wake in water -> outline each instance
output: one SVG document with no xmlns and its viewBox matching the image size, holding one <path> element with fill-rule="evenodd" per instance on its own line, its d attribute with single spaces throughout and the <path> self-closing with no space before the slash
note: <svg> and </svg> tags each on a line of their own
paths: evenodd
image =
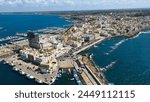
<svg viewBox="0 0 150 102">
<path fill-rule="evenodd" d="M 101 68 L 101 71 L 106 71 L 113 67 L 117 62 L 118 61 L 114 61 L 112 62 L 103 68 Z"/>
<path fill-rule="evenodd" d="M 110 53 L 111 53 L 115 50 L 123 43 L 128 39 L 123 39 L 125 40 L 122 40 L 114 45 L 115 46 L 111 46 L 111 50 L 104 54 L 106 55 L 110 55 Z"/>
</svg>

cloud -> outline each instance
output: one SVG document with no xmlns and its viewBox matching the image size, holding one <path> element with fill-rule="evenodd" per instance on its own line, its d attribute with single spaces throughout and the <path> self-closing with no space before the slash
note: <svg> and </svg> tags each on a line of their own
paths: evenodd
<svg viewBox="0 0 150 102">
<path fill-rule="evenodd" d="M 58 0 L 0 0 L 0 4 L 6 6 L 26 6 L 26 5 L 30 6 L 30 5 L 34 6 L 38 5 L 47 6 L 50 4 L 54 4 L 58 2 Z"/>
<path fill-rule="evenodd" d="M 17 11 L 26 10 L 24 11 L 40 10 L 72 10 L 77 10 L 94 9 L 101 9 L 124 8 L 135 8 L 150 7 L 149 4 L 150 4 L 150 0 L 0 0 L 0 11 Z"/>
</svg>

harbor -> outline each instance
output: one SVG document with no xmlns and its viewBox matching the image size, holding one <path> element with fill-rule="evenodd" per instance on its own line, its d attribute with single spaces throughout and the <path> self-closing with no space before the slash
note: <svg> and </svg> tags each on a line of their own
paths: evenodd
<svg viewBox="0 0 150 102">
<path fill-rule="evenodd" d="M 33 30 L 29 30 L 25 33 L 18 33 L 14 36 L 9 36 L 5 38 L 1 38 L 0 41 L 5 43 L 1 43 L 0 50 L 0 60 L 3 64 L 7 64 L 12 67 L 12 69 L 21 75 L 26 77 L 40 84 L 45 84 L 52 85 L 64 75 L 64 73 L 71 76 L 69 80 L 75 81 L 79 85 L 107 85 L 111 83 L 104 74 L 112 70 L 113 67 L 119 63 L 119 59 L 113 59 L 113 61 L 107 60 L 105 62 L 101 60 L 97 63 L 104 63 L 104 66 L 98 67 L 96 62 L 91 54 L 83 53 L 87 51 L 94 48 L 95 50 L 100 49 L 99 45 L 107 40 L 111 40 L 125 35 L 125 39 L 118 42 L 116 40 L 114 45 L 110 46 L 108 51 L 103 52 L 104 56 L 109 58 L 119 47 L 121 45 L 128 41 L 128 39 L 136 35 L 140 32 L 146 29 L 149 29 L 149 22 L 144 22 L 150 18 L 142 16 L 143 19 L 140 17 L 132 17 L 132 15 L 124 15 L 117 13 L 118 17 L 117 20 L 113 13 L 109 15 L 86 15 L 84 16 L 68 15 L 70 19 L 74 17 L 79 19 L 74 19 L 75 21 L 66 28 L 60 27 L 48 27 L 41 29 Z M 129 22 L 132 25 L 127 26 Z M 102 53 L 98 52 L 98 56 Z M 122 24 L 119 23 L 122 22 Z"/>
<path fill-rule="evenodd" d="M 7 58 L 2 60 L 4 64 L 5 63 L 11 66 L 12 66 L 12 70 L 13 70 L 20 73 L 20 74 L 25 76 L 30 79 L 34 80 L 38 83 L 43 84 L 53 84 L 56 78 L 57 72 L 59 71 L 55 70 L 54 73 L 42 74 L 39 73 L 35 70 L 39 67 L 37 66 L 36 66 L 30 63 L 26 63 L 22 61 L 17 59 L 18 58 L 11 58 L 9 59 Z"/>
<path fill-rule="evenodd" d="M 22 40 L 20 44 L 19 42 L 21 41 L 17 41 L 11 44 L 8 44 L 0 47 L 4 49 L 1 49 L 0 52 L 1 52 L 0 55 L 1 60 L 4 64 L 8 64 L 8 65 L 12 66 L 12 70 L 13 70 L 20 73 L 21 75 L 25 76 L 30 79 L 34 80 L 38 83 L 42 84 L 46 84 L 50 85 L 53 84 L 58 77 L 61 77 L 61 73 L 59 71 L 60 68 L 67 71 L 72 70 L 71 74 L 74 76 L 74 80 L 76 80 L 77 84 L 80 85 L 102 85 L 107 83 L 101 82 L 102 81 L 97 79 L 100 77 L 94 75 L 99 73 L 101 72 L 94 72 L 90 69 L 91 67 L 92 66 L 88 66 L 87 63 L 82 62 L 80 58 L 76 57 L 76 59 L 69 58 L 66 58 L 66 62 L 62 62 L 57 66 L 53 66 L 55 70 L 52 70 L 54 71 L 43 74 L 38 72 L 37 70 L 39 70 L 39 66 L 28 62 L 26 62 L 20 59 L 19 55 L 14 53 L 13 51 L 16 50 L 16 46 L 20 46 L 20 48 L 21 48 L 28 45 L 28 41 L 24 40 L 24 41 Z M 84 48 L 78 51 L 78 53 L 85 50 L 86 49 L 92 46 L 93 46 L 103 40 L 102 38 L 101 40 L 99 40 L 94 43 L 92 43 Z M 71 65 L 67 65 L 67 63 L 72 63 Z M 76 53 L 77 55 L 77 52 L 73 53 L 75 54 Z"/>
</svg>

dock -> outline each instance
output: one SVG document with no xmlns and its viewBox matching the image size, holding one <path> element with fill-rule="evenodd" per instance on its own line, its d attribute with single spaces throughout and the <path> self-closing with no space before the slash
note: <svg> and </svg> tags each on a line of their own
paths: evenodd
<svg viewBox="0 0 150 102">
<path fill-rule="evenodd" d="M 45 74 L 41 74 L 36 72 L 36 68 L 37 70 L 39 66 L 34 65 L 31 63 L 27 63 L 21 60 L 18 60 L 17 56 L 15 57 L 8 58 L 2 59 L 8 64 L 12 66 L 12 70 L 18 71 L 21 75 L 26 75 L 26 77 L 30 79 L 34 79 L 38 83 L 43 84 L 41 83 L 51 85 L 55 81 L 58 71 L 58 70 L 57 66 L 54 67 L 56 67 L 54 71 L 51 73 Z"/>
<path fill-rule="evenodd" d="M 101 71 L 97 69 L 97 68 L 93 62 L 91 61 L 89 56 L 85 55 L 83 55 L 82 58 L 82 60 L 86 67 L 85 66 L 86 69 L 91 75 L 94 79 L 95 81 L 96 82 L 100 85 L 108 85 L 108 82 Z"/>
<path fill-rule="evenodd" d="M 101 37 L 101 38 L 95 41 L 83 46 L 82 48 L 77 48 L 79 49 L 72 54 L 75 55 L 76 55 L 85 50 L 97 44 L 98 43 L 103 42 L 101 41 L 105 40 L 105 37 Z"/>
<path fill-rule="evenodd" d="M 80 56 L 80 58 L 77 58 L 74 62 L 75 69 L 77 70 L 78 74 L 84 85 L 107 85 L 108 83 L 102 72 L 100 72 L 92 62 L 88 56 Z"/>
</svg>

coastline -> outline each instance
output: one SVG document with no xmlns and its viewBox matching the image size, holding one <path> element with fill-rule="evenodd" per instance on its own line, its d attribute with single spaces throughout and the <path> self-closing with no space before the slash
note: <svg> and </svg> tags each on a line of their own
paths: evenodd
<svg viewBox="0 0 150 102">
<path fill-rule="evenodd" d="M 87 57 L 87 59 L 88 57 L 90 61 L 98 72 L 102 75 L 103 79 L 105 79 L 106 83 L 105 85 L 111 85 L 111 83 L 109 83 L 105 76 L 103 72 L 100 68 L 95 62 L 92 57 L 94 55 L 90 54 L 85 53 L 85 54 Z M 129 37 L 125 37 L 125 39 L 129 40 L 127 39 L 133 39 L 138 37 L 142 34 L 144 33 L 142 32 L 149 31 L 150 29 L 145 29 L 147 30 L 138 31 L 140 32 L 136 33 L 133 35 Z M 115 37 L 107 38 L 99 42 L 98 43 L 102 43 L 102 41 L 104 41 L 108 39 L 116 38 L 117 37 L 121 37 L 119 36 L 113 36 Z M 97 44 L 96 42 L 96 44 L 95 44 L 92 46 L 88 48 L 90 48 L 94 47 L 93 46 Z M 120 35 L 123 36 L 124 38 L 124 35 Z M 87 50 L 86 48 L 85 50 Z"/>
<path fill-rule="evenodd" d="M 115 38 L 119 36 L 123 36 L 127 39 L 130 39 L 138 37 L 142 32 L 142 31 L 149 30 L 147 29 L 143 30 L 140 31 L 140 30 L 137 32 L 132 33 L 134 34 L 127 36 L 129 35 L 123 34 L 125 35 L 121 34 L 123 35 L 118 35 L 110 37 L 106 37 L 101 39 L 96 40 L 93 42 L 88 43 L 87 45 L 83 46 L 84 47 L 78 50 L 79 51 L 74 52 L 74 55 L 78 55 L 79 54 L 80 56 L 80 52 L 84 51 L 91 47 L 92 47 L 98 43 L 102 43 L 102 41 L 109 39 Z M 99 72 L 97 73 L 101 73 L 99 74 L 102 75 L 101 77 L 105 78 L 105 76 L 103 76 L 103 72 L 102 72 L 99 70 L 98 69 L 97 65 L 96 64 L 90 56 L 87 58 L 89 58 L 91 63 L 92 63 L 94 68 Z M 96 74 L 97 74 L 96 72 L 95 76 Z M 37 81 L 39 81 L 38 79 Z M 96 77 L 97 77 L 98 76 L 96 76 Z M 96 80 L 97 80 L 97 79 L 96 78 Z M 107 84 L 108 84 L 108 83 L 107 82 Z"/>
</svg>

